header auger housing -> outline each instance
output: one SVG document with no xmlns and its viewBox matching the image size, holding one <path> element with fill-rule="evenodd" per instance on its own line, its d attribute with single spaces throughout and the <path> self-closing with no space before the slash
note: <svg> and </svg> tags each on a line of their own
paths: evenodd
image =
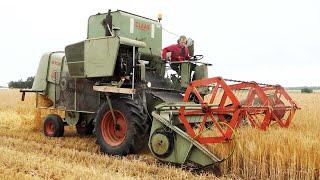
<svg viewBox="0 0 320 180">
<path fill-rule="evenodd" d="M 248 123 L 257 128 L 265 130 L 274 122 L 283 127 L 288 127 L 298 107 L 282 87 L 252 82 L 237 81 L 224 79 L 220 77 L 208 78 L 208 72 L 207 68 L 210 64 L 197 61 L 204 56 L 193 56 L 192 61 L 180 61 L 179 75 L 174 74 L 169 77 L 166 73 L 167 63 L 161 59 L 162 27 L 158 21 L 119 10 L 117 11 L 94 15 L 89 18 L 87 39 L 83 41 L 66 46 L 65 52 L 53 52 L 47 53 L 42 56 L 32 89 L 28 90 L 21 90 L 24 98 L 24 92 L 35 92 L 37 97 L 36 108 L 47 108 L 64 113 L 49 114 L 44 121 L 44 132 L 46 136 L 58 137 L 63 135 L 64 125 L 75 125 L 79 134 L 84 135 L 94 133 L 102 152 L 114 155 L 125 155 L 138 152 L 147 143 L 152 154 L 161 161 L 183 164 L 193 163 L 203 166 L 215 164 L 222 161 L 229 156 L 224 157 L 208 150 L 205 145 L 210 144 L 215 145 L 232 141 L 234 130 L 242 124 Z M 38 103 L 39 96 L 51 102 L 44 106 Z M 194 72 L 189 69 L 195 65 Z"/>
</svg>

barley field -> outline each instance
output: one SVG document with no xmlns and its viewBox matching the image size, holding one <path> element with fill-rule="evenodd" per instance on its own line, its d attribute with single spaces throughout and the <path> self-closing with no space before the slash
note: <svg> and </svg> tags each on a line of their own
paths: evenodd
<svg viewBox="0 0 320 180">
<path fill-rule="evenodd" d="M 320 107 L 320 93 L 306 94 L 290 93 L 302 109 L 298 111 L 289 129 L 282 129 L 275 126 L 270 128 L 265 132 L 247 127 L 241 128 L 237 130 L 235 150 L 232 156 L 220 165 L 221 174 L 217 177 L 212 171 L 191 172 L 191 170 L 158 162 L 146 149 L 140 154 L 123 157 L 105 155 L 100 153 L 94 136 L 80 137 L 76 132 L 74 127 L 66 127 L 64 137 L 58 138 L 46 138 L 39 129 L 39 112 L 34 109 L 35 95 L 27 94 L 25 102 L 20 101 L 21 96 L 18 90 L 0 90 L 0 179 L 127 179 L 252 179 L 319 179 L 320 173 Z M 42 112 L 41 116 L 46 115 Z"/>
</svg>

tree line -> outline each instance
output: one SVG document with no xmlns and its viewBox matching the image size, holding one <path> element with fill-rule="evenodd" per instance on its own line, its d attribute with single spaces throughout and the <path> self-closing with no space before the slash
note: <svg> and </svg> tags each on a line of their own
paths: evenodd
<svg viewBox="0 0 320 180">
<path fill-rule="evenodd" d="M 34 79 L 34 76 L 30 76 L 32 77 L 29 77 L 25 80 L 27 81 L 24 81 L 21 79 L 17 81 L 11 81 L 8 83 L 8 87 L 11 88 L 32 88 L 33 83 Z"/>
</svg>

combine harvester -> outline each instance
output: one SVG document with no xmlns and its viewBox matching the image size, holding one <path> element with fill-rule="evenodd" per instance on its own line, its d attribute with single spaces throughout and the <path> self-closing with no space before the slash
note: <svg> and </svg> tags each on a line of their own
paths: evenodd
<svg viewBox="0 0 320 180">
<path fill-rule="evenodd" d="M 62 112 L 63 116 L 54 113 L 47 116 L 44 120 L 44 135 L 52 137 L 63 136 L 65 125 L 75 125 L 78 133 L 82 135 L 94 133 L 102 152 L 113 155 L 125 155 L 138 152 L 147 143 L 151 152 L 158 160 L 179 164 L 196 164 L 202 166 L 210 166 L 220 162 L 226 158 L 220 156 L 218 152 L 208 150 L 208 145 L 216 145 L 232 141 L 235 129 L 244 122 L 248 123 L 255 128 L 266 130 L 274 121 L 281 127 L 288 127 L 298 107 L 281 85 L 272 85 L 224 79 L 220 77 L 208 78 L 207 68 L 210 64 L 198 61 L 204 56 L 193 54 L 193 40 L 188 41 L 189 47 L 192 57 L 190 61 L 183 61 L 180 66 L 181 75 L 166 76 L 166 69 L 169 63 L 161 60 L 162 30 L 160 19 L 154 20 L 130 13 L 118 10 L 113 12 L 109 11 L 105 14 L 97 14 L 89 17 L 87 38 L 83 41 L 66 46 L 65 52 L 52 52 L 46 53 L 42 56 L 32 89 L 26 90 L 21 90 L 23 99 L 26 92 L 36 92 L 36 107 L 40 109 L 50 109 L 54 112 Z M 38 102 L 39 96 L 48 99 L 52 102 L 50 106 L 40 107 Z M 192 64 L 196 65 L 192 78 L 190 70 Z"/>
</svg>

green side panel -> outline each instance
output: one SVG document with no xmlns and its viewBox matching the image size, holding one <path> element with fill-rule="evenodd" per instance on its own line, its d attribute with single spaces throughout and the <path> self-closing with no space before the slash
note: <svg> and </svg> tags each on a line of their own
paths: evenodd
<svg viewBox="0 0 320 180">
<path fill-rule="evenodd" d="M 184 164 L 189 162 L 193 162 L 203 166 L 212 165 L 215 161 L 211 158 L 204 152 L 203 152 L 192 143 L 193 139 L 183 137 L 182 134 L 181 134 L 176 131 L 176 133 L 174 137 L 174 144 L 173 149 L 170 155 L 167 156 L 162 158 L 157 156 L 154 154 L 156 157 L 162 161 L 170 162 L 173 163 Z M 154 113 L 153 114 L 154 118 L 153 119 L 150 135 L 149 142 L 149 148 L 151 149 L 151 139 L 153 132 L 154 132 L 159 128 L 165 128 L 163 127 L 174 129 L 171 126 L 173 125 L 168 121 L 170 125 L 166 126 L 163 122 L 160 121 L 160 119 L 155 118 Z M 161 119 L 166 119 L 166 121 L 171 118 L 169 118 L 169 113 L 163 113 L 165 114 L 161 114 Z M 181 132 L 184 133 L 186 132 Z M 151 151 L 153 154 L 152 150 Z"/>
<path fill-rule="evenodd" d="M 49 60 L 48 77 L 47 76 L 48 82 L 59 84 L 63 62 L 62 62 L 65 55 L 64 53 L 52 53 Z"/>
<path fill-rule="evenodd" d="M 75 77 L 83 77 L 84 75 L 84 62 L 79 62 L 77 63 L 68 63 L 68 68 L 70 72 L 70 76 Z"/>
<path fill-rule="evenodd" d="M 41 58 L 35 78 L 33 83 L 32 90 L 40 91 L 44 91 L 46 89 L 47 83 L 47 77 L 48 65 L 49 57 L 51 53 L 45 53 Z"/>
<path fill-rule="evenodd" d="M 173 160 L 181 164 L 186 163 L 188 154 L 189 154 L 189 149 L 192 144 L 188 141 L 177 134 L 176 136 L 176 140 L 174 144 L 174 149 L 173 153 L 166 159 L 170 159 L 171 162 Z"/>
<path fill-rule="evenodd" d="M 208 78 L 208 70 L 207 65 L 200 65 L 195 67 L 195 72 L 194 76 L 195 80 Z"/>
<path fill-rule="evenodd" d="M 168 157 L 164 158 L 158 158 L 164 161 L 175 163 L 184 164 L 186 159 L 188 155 L 189 148 L 191 143 L 180 136 L 178 135 L 176 135 L 174 145 L 174 149 L 173 151 Z M 154 119 L 152 125 L 151 134 L 150 132 L 150 137 L 155 130 L 159 128 L 164 127 L 164 125 L 160 122 Z"/>
<path fill-rule="evenodd" d="M 48 82 L 47 88 L 47 92 L 48 98 L 54 102 L 58 100 L 59 98 L 60 100 L 60 88 L 59 84 L 55 84 L 50 82 Z"/>
<path fill-rule="evenodd" d="M 186 87 L 189 85 L 190 81 L 190 72 L 191 66 L 192 64 L 188 62 L 184 62 L 182 63 L 181 64 L 181 87 L 187 88 Z"/>
<path fill-rule="evenodd" d="M 162 38 L 162 26 L 158 21 L 136 15 L 126 12 L 118 10 L 111 13 L 112 15 L 112 20 L 113 26 L 120 27 L 120 35 L 127 38 L 145 42 L 147 45 L 147 47 L 138 50 L 143 54 L 161 56 Z M 102 23 L 107 14 L 98 14 L 89 17 L 88 24 L 88 34 L 87 38 L 97 38 L 105 36 L 105 29 Z"/>
<path fill-rule="evenodd" d="M 47 88 L 47 83 L 50 82 L 55 83 L 53 82 L 59 83 L 60 74 L 62 65 L 62 61 L 64 56 L 64 52 L 49 52 L 44 54 L 41 58 L 35 78 L 33 83 L 32 90 L 41 91 L 45 91 Z M 55 77 L 57 78 L 55 81 Z M 58 74 L 57 75 L 57 76 L 54 75 Z"/>
<path fill-rule="evenodd" d="M 89 39 L 85 41 L 84 66 L 85 76 L 88 77 L 101 77 L 112 76 L 114 71 L 117 58 L 118 50 L 120 45 L 120 41 L 119 37 L 103 37 L 105 38 Z"/>
<path fill-rule="evenodd" d="M 70 104 L 74 104 L 74 89 L 71 82 L 73 78 L 70 77 L 66 60 L 66 58 L 64 58 L 62 62 L 62 69 L 60 74 L 60 78 L 59 85 L 58 84 L 55 88 L 60 92 L 56 93 L 56 107 L 59 108 L 64 108 L 68 109 L 70 106 Z M 49 94 L 53 99 L 51 100 L 54 100 L 54 87 L 53 88 L 53 92 L 52 90 Z M 73 102 L 73 103 L 69 103 L 69 102 Z"/>
<path fill-rule="evenodd" d="M 204 166 L 210 165 L 214 163 L 210 158 L 197 148 L 194 146 L 193 148 L 192 146 L 190 157 L 189 155 L 189 160 L 201 165 Z"/>
<path fill-rule="evenodd" d="M 202 64 L 204 65 L 200 65 L 195 67 L 195 71 L 193 76 L 193 80 L 205 79 L 208 78 L 208 65 Z M 210 92 L 209 87 L 198 87 L 198 91 L 202 94 L 206 94 Z"/>
<path fill-rule="evenodd" d="M 83 77 L 84 75 L 84 41 L 83 41 L 81 42 L 80 42 L 66 46 L 65 50 L 68 68 L 69 70 L 70 76 L 75 77 Z"/>
<path fill-rule="evenodd" d="M 103 19 L 105 18 L 107 14 L 96 14 L 98 15 L 94 15 L 90 16 L 88 20 L 87 39 L 94 38 L 104 37 L 105 35 L 105 29 L 102 24 L 103 23 Z M 113 20 L 114 22 L 114 19 Z"/>
</svg>

